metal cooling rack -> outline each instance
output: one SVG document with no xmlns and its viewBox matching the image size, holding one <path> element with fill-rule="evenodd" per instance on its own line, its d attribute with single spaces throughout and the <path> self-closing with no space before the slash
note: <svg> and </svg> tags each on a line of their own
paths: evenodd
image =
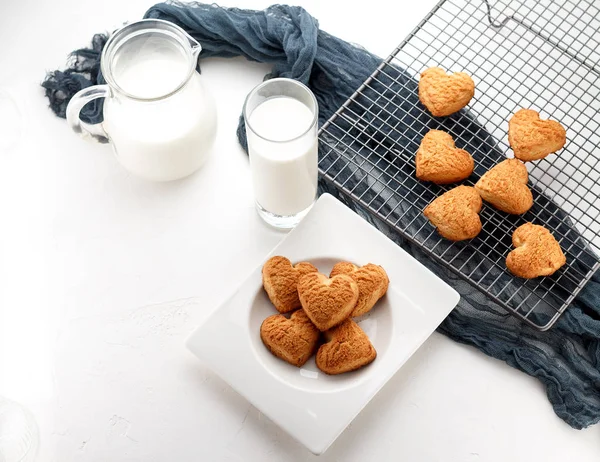
<svg viewBox="0 0 600 462">
<path fill-rule="evenodd" d="M 431 12 L 320 130 L 320 174 L 343 193 L 381 220 L 513 314 L 540 330 L 549 329 L 599 267 L 600 228 L 600 6 L 592 0 L 517 0 L 442 0 Z M 431 128 L 440 128 L 450 133 L 458 146 L 470 152 L 476 161 L 475 173 L 464 184 L 474 184 L 479 176 L 505 157 L 513 157 L 507 141 L 508 119 L 521 107 L 537 109 L 543 117 L 560 121 L 567 130 L 567 144 L 563 150 L 540 161 L 528 163 L 535 204 L 527 214 L 519 217 L 509 216 L 485 204 L 481 214 L 483 229 L 479 236 L 471 241 L 455 243 L 442 239 L 421 212 L 433 199 L 454 186 L 443 187 L 420 182 L 415 177 L 414 156 L 422 138 Z M 567 256 L 567 264 L 551 277 L 528 280 L 513 277 L 506 269 L 505 258 L 512 248 L 511 237 L 516 226 L 529 221 L 543 225 L 551 230 Z M 418 101 L 417 82 L 421 71 L 432 66 L 469 73 L 476 81 L 476 94 L 466 110 L 444 119 L 433 119 Z"/>
</svg>

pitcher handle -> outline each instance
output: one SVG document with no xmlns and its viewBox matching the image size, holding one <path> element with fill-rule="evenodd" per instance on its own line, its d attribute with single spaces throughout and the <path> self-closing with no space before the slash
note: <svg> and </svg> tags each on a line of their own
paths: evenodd
<svg viewBox="0 0 600 462">
<path fill-rule="evenodd" d="M 75 94 L 69 102 L 66 111 L 66 118 L 68 124 L 74 132 L 86 139 L 91 139 L 100 143 L 109 143 L 109 138 L 101 123 L 93 124 L 88 124 L 81 121 L 80 116 L 81 109 L 89 102 L 98 98 L 107 98 L 112 96 L 109 85 L 104 84 L 87 87 L 81 90 Z"/>
</svg>

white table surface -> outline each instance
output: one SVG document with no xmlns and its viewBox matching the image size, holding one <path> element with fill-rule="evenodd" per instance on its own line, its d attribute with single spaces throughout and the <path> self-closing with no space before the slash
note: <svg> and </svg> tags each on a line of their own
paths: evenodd
<svg viewBox="0 0 600 462">
<path fill-rule="evenodd" d="M 219 132 L 209 163 L 198 173 L 183 181 L 166 184 L 150 184 L 132 177 L 117 164 L 108 146 L 82 141 L 49 111 L 39 84 L 45 72 L 63 64 L 69 51 L 88 42 L 93 34 L 141 17 L 151 1 L 23 0 L 3 2 L 0 20 L 0 88 L 14 97 L 22 116 L 22 136 L 5 122 L 0 128 L 0 139 L 18 138 L 14 148 L 0 155 L 0 394 L 25 404 L 35 414 L 41 433 L 40 461 L 303 461 L 316 459 L 197 361 L 181 344 L 187 335 L 263 258 L 285 235 L 263 225 L 254 212 L 248 162 L 234 135 L 245 94 L 261 80 L 269 67 L 243 60 L 215 59 L 203 62 L 203 77 L 218 102 Z M 600 427 L 576 432 L 555 416 L 539 382 L 474 350 L 435 334 L 373 400 L 320 460 L 327 461 L 401 460 L 430 461 L 597 461 L 600 454 Z M 349 2 L 306 0 L 301 3 L 320 20 L 322 29 L 359 44 L 385 57 L 434 5 L 434 0 L 410 2 L 371 0 L 359 8 Z M 268 0 L 230 0 L 229 6 L 264 8 Z"/>
</svg>

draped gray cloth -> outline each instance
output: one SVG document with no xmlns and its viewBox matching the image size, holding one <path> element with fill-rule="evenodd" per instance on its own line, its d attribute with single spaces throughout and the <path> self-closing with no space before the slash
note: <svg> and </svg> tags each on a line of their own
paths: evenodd
<svg viewBox="0 0 600 462">
<path fill-rule="evenodd" d="M 596 276 L 587 284 L 573 304 L 549 332 L 539 332 L 518 321 L 453 273 L 437 264 L 383 223 L 340 194 L 334 187 L 320 180 L 320 192 L 327 191 L 337 196 L 462 294 L 459 305 L 439 327 L 439 331 L 458 342 L 470 345 L 540 380 L 557 415 L 574 428 L 583 428 L 600 421 L 600 278 Z M 332 36 L 319 29 L 318 22 L 300 7 L 276 5 L 261 12 L 194 3 L 187 4 L 161 3 L 150 8 L 144 17 L 168 20 L 180 26 L 203 45 L 201 59 L 213 56 L 226 57 L 243 56 L 247 59 L 272 64 L 272 71 L 267 77 L 286 77 L 299 80 L 311 88 L 319 103 L 321 124 L 330 117 L 380 64 L 381 59 L 361 48 Z M 84 87 L 103 82 L 99 65 L 101 52 L 106 40 L 105 35 L 95 35 L 91 47 L 74 51 L 67 70 L 49 73 L 43 83 L 52 110 L 60 117 L 65 117 L 65 109 L 71 96 Z M 393 91 L 402 88 L 402 99 L 396 109 L 414 117 L 423 117 L 422 112 L 412 114 L 410 109 L 417 104 L 416 83 L 403 69 L 397 69 L 395 79 L 388 82 Z M 490 136 L 467 111 L 462 111 L 464 133 L 459 135 L 466 142 L 470 136 L 488 140 Z M 82 120 L 89 122 L 102 121 L 102 103 L 91 103 L 83 109 Z M 564 216 L 564 212 L 539 193 L 535 201 L 545 201 L 545 207 L 555 207 L 554 216 Z M 246 150 L 246 142 L 244 124 L 241 118 L 237 136 Z M 500 160 L 503 156 L 490 145 L 487 155 Z M 429 126 L 444 127 L 444 120 L 430 118 Z M 352 175 L 349 168 L 339 174 Z M 403 146 L 403 139 L 397 139 L 398 146 Z"/>
</svg>

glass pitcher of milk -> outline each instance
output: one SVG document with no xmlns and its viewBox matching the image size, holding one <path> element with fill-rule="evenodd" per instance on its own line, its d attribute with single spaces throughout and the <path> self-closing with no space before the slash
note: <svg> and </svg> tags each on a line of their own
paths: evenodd
<svg viewBox="0 0 600 462">
<path fill-rule="evenodd" d="M 201 46 L 181 28 L 168 21 L 153 19 L 148 19 L 132 23 L 115 32 L 105 45 L 101 59 L 101 72 L 107 84 L 91 86 L 80 91 L 69 102 L 66 113 L 68 123 L 75 132 L 102 142 L 110 142 L 120 163 L 131 172 L 148 180 L 165 181 L 178 179 L 193 173 L 204 163 L 214 141 L 216 130 L 216 108 L 212 97 L 203 87 L 200 74 L 195 70 Z M 80 121 L 79 114 L 84 105 L 97 98 L 105 98 L 103 112 L 104 120 L 101 124 L 89 125 Z"/>
</svg>

